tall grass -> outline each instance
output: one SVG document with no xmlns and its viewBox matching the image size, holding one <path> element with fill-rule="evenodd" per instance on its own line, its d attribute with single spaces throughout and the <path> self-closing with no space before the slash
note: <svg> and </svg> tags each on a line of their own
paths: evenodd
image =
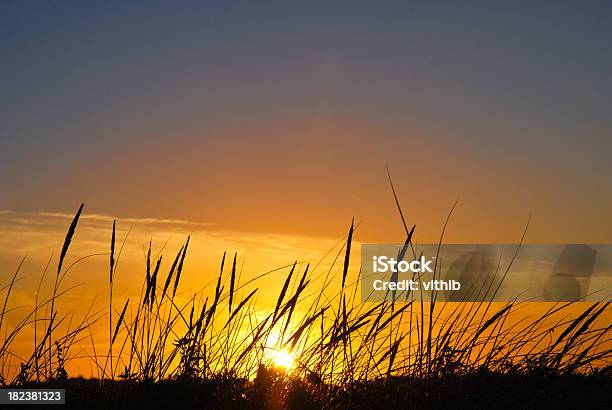
<svg viewBox="0 0 612 410">
<path fill-rule="evenodd" d="M 201 380 L 259 380 L 274 366 L 269 351 L 284 350 L 295 357 L 294 367 L 282 371 L 283 376 L 306 382 L 314 389 L 327 394 L 337 390 L 329 389 L 362 382 L 403 377 L 427 379 L 484 372 L 507 374 L 568 374 L 596 372 L 606 374 L 610 373 L 610 325 L 599 320 L 610 303 L 588 304 L 579 315 L 569 318 L 564 315 L 580 301 L 557 303 L 536 319 L 519 318 L 523 303 L 466 302 L 460 303 L 438 302 L 435 293 L 429 301 L 399 300 L 394 293 L 387 301 L 377 303 L 363 302 L 358 298 L 360 271 L 351 276 L 351 252 L 355 230 L 353 222 L 329 270 L 321 272 L 307 264 L 297 262 L 241 283 L 235 253 L 230 268 L 224 253 L 215 281 L 186 297 L 178 297 L 189 248 L 189 237 L 165 269 L 162 255 L 154 257 L 149 243 L 141 293 L 135 301 L 123 300 L 117 310 L 113 304 L 113 289 L 118 260 L 115 248 L 117 226 L 113 221 L 109 257 L 109 301 L 106 309 L 95 311 L 93 305 L 78 324 L 72 325 L 73 316 L 61 313 L 61 298 L 72 288 L 62 288 L 62 281 L 70 268 L 63 270 L 63 264 L 76 231 L 82 208 L 82 204 L 68 230 L 60 256 L 51 296 L 39 301 L 40 286 L 33 309 L 14 326 L 7 325 L 5 319 L 12 291 L 20 271 L 18 267 L 2 290 L 4 294 L 0 325 L 3 334 L 0 352 L 2 384 L 23 385 L 32 382 L 66 382 L 68 353 L 74 346 L 91 342 L 92 373 L 104 382 L 118 379 L 126 381 Z M 267 280 L 285 270 L 286 274 L 272 309 L 261 308 L 258 302 L 259 289 Z M 108 353 L 99 357 L 91 326 L 105 316 L 108 320 Z M 30 357 L 17 357 L 12 348 L 19 334 L 30 327 L 34 327 L 34 345 Z M 412 242 L 415 227 L 408 228 L 395 195 L 407 236 L 402 253 L 415 252 Z M 19 370 L 11 375 L 9 363 L 19 359 Z M 491 301 L 497 289 L 482 289 Z M 67 330 L 60 334 L 56 333 L 63 322 Z M 339 286 L 334 275 L 340 271 Z"/>
</svg>

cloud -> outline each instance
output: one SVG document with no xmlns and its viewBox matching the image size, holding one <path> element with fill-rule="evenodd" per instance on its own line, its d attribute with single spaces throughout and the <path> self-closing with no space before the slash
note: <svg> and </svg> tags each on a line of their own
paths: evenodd
<svg viewBox="0 0 612 410">
<path fill-rule="evenodd" d="M 107 268 L 112 222 L 117 219 L 117 250 L 121 249 L 119 280 L 129 280 L 132 284 L 141 282 L 146 252 L 151 242 L 153 256 L 164 255 L 162 267 L 170 263 L 187 238 L 191 238 L 186 267 L 186 282 L 195 287 L 217 276 L 221 257 L 225 251 L 232 256 L 236 252 L 244 279 L 256 276 L 263 272 L 300 261 L 307 263 L 319 264 L 329 250 L 341 245 L 341 238 L 317 238 L 298 235 L 274 234 L 263 232 L 246 232 L 219 229 L 215 224 L 183 220 L 146 218 L 124 218 L 108 215 L 84 213 L 81 217 L 66 260 L 67 266 L 79 261 L 70 274 L 74 283 L 93 283 L 93 288 L 84 292 L 91 293 L 104 284 L 104 273 Z M 13 271 L 19 259 L 27 254 L 27 261 L 23 269 L 24 274 L 31 278 L 38 278 L 51 257 L 51 266 L 55 264 L 73 214 L 43 212 L 37 213 L 19 212 L 3 209 L 0 213 L 0 268 L 4 273 Z"/>
<path fill-rule="evenodd" d="M 206 227 L 214 225 L 212 224 L 203 222 L 199 222 L 177 219 L 142 218 L 121 218 L 100 214 L 86 214 L 81 217 L 82 220 L 100 222 L 111 222 L 119 218 L 123 223 L 139 225 L 159 226 L 196 227 Z M 70 220 L 74 218 L 75 215 L 63 213 L 41 212 L 37 214 L 41 217 L 56 218 L 66 220 L 66 219 Z"/>
</svg>

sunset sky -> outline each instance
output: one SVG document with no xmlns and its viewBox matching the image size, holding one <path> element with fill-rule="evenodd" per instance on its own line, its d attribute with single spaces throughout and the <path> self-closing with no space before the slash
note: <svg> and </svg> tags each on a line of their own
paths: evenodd
<svg viewBox="0 0 612 410">
<path fill-rule="evenodd" d="M 515 2 L 511 5 L 476 4 L 439 7 L 398 2 L 374 7 L 359 3 L 306 2 L 302 4 L 246 2 L 212 5 L 182 3 L 102 4 L 97 8 L 77 2 L 40 2 L 35 6 L 5 1 L 0 7 L 0 208 L 35 217 L 45 212 L 73 213 L 82 201 L 88 213 L 115 217 L 183 220 L 207 224 L 208 230 L 335 238 L 344 236 L 353 215 L 359 224 L 359 241 L 403 241 L 403 232 L 387 181 L 385 167 L 390 167 L 409 223 L 416 223 L 420 241 L 437 240 L 444 218 L 455 200 L 461 199 L 446 237 L 453 242 L 516 242 L 532 213 L 528 242 L 612 242 L 612 120 L 612 5 L 608 2 Z"/>
<path fill-rule="evenodd" d="M 415 243 L 437 242 L 449 209 L 459 200 L 444 237 L 446 243 L 518 243 L 530 217 L 527 243 L 612 243 L 612 2 L 481 2 L 416 5 L 409 2 L 206 2 L 1 2 L 0 8 L 0 295 L 10 294 L 3 332 L 15 325 L 36 302 L 34 288 L 51 297 L 61 246 L 71 220 L 82 201 L 85 207 L 63 267 L 66 278 L 56 310 L 71 317 L 87 316 L 89 308 L 107 310 L 109 249 L 113 221 L 117 218 L 117 267 L 113 295 L 114 311 L 130 300 L 130 318 L 146 275 L 145 260 L 150 242 L 154 259 L 163 253 L 163 276 L 190 234 L 190 246 L 176 301 L 212 296 L 222 255 L 237 256 L 238 288 L 236 302 L 254 288 L 260 289 L 252 305 L 271 310 L 292 263 L 298 261 L 295 283 L 309 264 L 310 286 L 334 296 L 341 289 L 344 242 L 353 216 L 356 228 L 347 281 L 358 286 L 360 245 L 364 243 L 402 243 L 406 238 L 386 175 L 389 168 L 408 224 L 416 224 Z M 93 326 L 97 343 L 109 343 L 106 318 Z M 16 346 L 29 351 L 34 326 L 28 326 Z M 73 374 L 90 374 L 90 359 L 71 365 Z M 542 312 L 543 304 L 520 311 L 518 319 Z M 27 255 L 13 287 L 8 285 L 22 258 Z M 228 282 L 229 261 L 221 279 Z M 610 323 L 609 310 L 601 318 Z"/>
</svg>

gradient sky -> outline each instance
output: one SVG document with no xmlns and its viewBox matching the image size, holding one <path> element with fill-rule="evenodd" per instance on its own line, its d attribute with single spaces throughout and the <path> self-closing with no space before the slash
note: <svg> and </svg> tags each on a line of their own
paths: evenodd
<svg viewBox="0 0 612 410">
<path fill-rule="evenodd" d="M 612 242 L 612 118 L 612 2 L 531 2 L 416 5 L 407 2 L 366 4 L 219 2 L 218 6 L 181 2 L 95 2 L 2 2 L 0 16 L 0 208 L 26 212 L 72 212 L 85 200 L 88 212 L 117 216 L 183 219 L 209 223 L 221 229 L 322 236 L 343 236 L 353 215 L 359 220 L 361 241 L 402 241 L 402 231 L 386 178 L 385 165 L 391 168 L 408 221 L 415 224 L 422 241 L 436 240 L 446 214 L 457 197 L 461 200 L 449 231 L 449 241 L 489 242 L 518 240 L 530 213 L 534 217 L 527 240 L 547 242 Z"/>
</svg>

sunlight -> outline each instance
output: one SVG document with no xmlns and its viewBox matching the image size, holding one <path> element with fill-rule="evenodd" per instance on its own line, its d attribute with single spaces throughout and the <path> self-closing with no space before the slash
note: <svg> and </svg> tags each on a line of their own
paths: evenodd
<svg viewBox="0 0 612 410">
<path fill-rule="evenodd" d="M 293 365 L 294 361 L 293 354 L 289 352 L 285 349 L 278 350 L 270 350 L 269 356 L 271 360 L 275 367 L 279 368 L 283 368 L 287 370 L 291 369 Z"/>
</svg>

